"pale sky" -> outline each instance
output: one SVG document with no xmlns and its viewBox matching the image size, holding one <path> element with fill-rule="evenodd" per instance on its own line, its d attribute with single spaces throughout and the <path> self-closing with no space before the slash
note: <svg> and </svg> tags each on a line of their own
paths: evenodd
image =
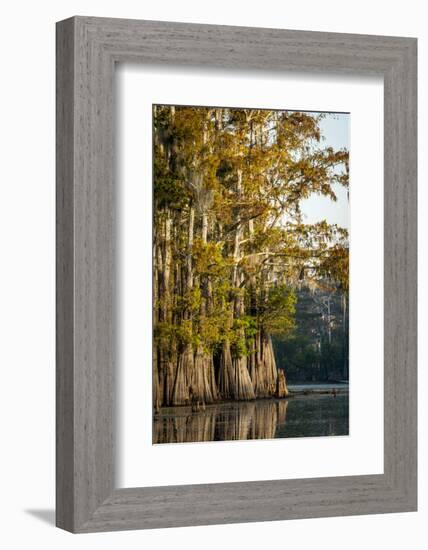
<svg viewBox="0 0 428 550">
<path fill-rule="evenodd" d="M 304 218 L 304 223 L 315 223 L 319 221 L 325 220 L 330 224 L 336 224 L 345 228 L 349 228 L 349 211 L 348 190 L 338 185 L 333 188 L 338 198 L 337 202 L 333 202 L 330 198 L 316 195 L 314 194 L 306 200 L 302 201 L 301 208 Z M 334 113 L 327 115 L 320 123 L 321 134 L 326 138 L 321 142 L 320 146 L 325 147 L 330 146 L 334 149 L 338 149 L 347 148 L 350 152 L 349 143 L 349 126 L 350 114 Z"/>
</svg>

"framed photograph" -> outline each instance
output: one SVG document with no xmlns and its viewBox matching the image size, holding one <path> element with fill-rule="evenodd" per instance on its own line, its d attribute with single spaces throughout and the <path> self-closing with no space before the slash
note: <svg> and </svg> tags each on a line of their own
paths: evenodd
<svg viewBox="0 0 428 550">
<path fill-rule="evenodd" d="M 417 508 L 416 355 L 416 39 L 81 17 L 57 23 L 57 525 L 71 533 L 412 511 Z"/>
<path fill-rule="evenodd" d="M 348 288 L 349 284 L 348 203 L 348 113 L 327 113 L 220 107 L 154 105 L 152 118 L 154 142 L 153 177 L 153 444 L 169 443 L 348 435 L 348 426 Z M 328 209 L 329 202 L 337 202 L 333 212 Z"/>
</svg>

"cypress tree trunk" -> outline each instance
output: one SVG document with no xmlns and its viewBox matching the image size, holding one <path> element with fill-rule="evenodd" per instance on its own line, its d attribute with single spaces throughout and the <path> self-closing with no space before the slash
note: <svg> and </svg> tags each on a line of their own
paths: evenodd
<svg viewBox="0 0 428 550">
<path fill-rule="evenodd" d="M 255 351 L 253 355 L 254 359 L 251 359 L 252 371 L 252 380 L 256 397 L 261 398 L 274 396 L 278 394 L 278 376 L 281 371 L 277 368 L 271 337 L 261 328 L 257 333 L 254 341 Z M 286 393 L 288 396 L 288 389 Z"/>
<path fill-rule="evenodd" d="M 175 355 L 174 360 L 170 360 L 166 362 L 164 366 L 163 383 L 163 403 L 168 406 L 173 404 L 173 397 L 174 385 L 176 380 L 177 374 L 177 360 Z"/>
<path fill-rule="evenodd" d="M 247 356 L 241 355 L 241 351 L 238 347 L 237 357 L 232 357 L 232 367 L 233 375 L 232 390 L 233 398 L 237 400 L 246 400 L 255 399 L 255 395 L 253 386 L 247 366 Z M 234 263 L 233 274 L 233 286 L 235 290 L 235 297 L 233 305 L 233 318 L 238 319 L 244 314 L 244 306 L 242 293 L 240 290 L 243 275 L 239 273 L 240 245 L 242 238 L 242 226 L 240 212 L 238 208 L 237 215 L 237 226 L 235 232 L 233 259 Z M 237 174 L 236 192 L 238 197 L 241 197 L 242 189 L 242 170 L 238 169 Z M 245 330 L 242 328 L 237 331 L 240 342 L 245 342 Z"/>
<path fill-rule="evenodd" d="M 276 392 L 276 397 L 280 398 L 284 398 L 288 396 L 289 394 L 288 389 L 286 383 L 286 379 L 284 371 L 280 368 L 278 371 L 277 381 Z"/>
<path fill-rule="evenodd" d="M 155 412 L 159 412 L 160 408 L 162 404 L 162 398 L 160 390 L 159 375 L 157 365 L 157 351 L 155 348 L 153 351 L 153 357 L 152 361 L 153 361 L 152 369 L 153 383 L 152 390 L 153 394 L 152 397 L 153 401 L 153 405 Z"/>
<path fill-rule="evenodd" d="M 180 405 L 189 403 L 190 399 L 190 388 L 192 381 L 192 377 L 194 370 L 194 358 L 193 349 L 191 341 L 187 341 L 179 352 L 178 357 L 177 366 L 171 401 L 173 405 Z M 187 240 L 186 269 L 185 284 L 185 293 L 190 293 L 193 289 L 193 274 L 192 255 L 194 232 L 194 217 L 195 213 L 192 205 L 189 210 L 189 214 Z M 187 324 L 188 330 L 192 331 L 192 313 L 187 309 L 183 314 L 183 319 Z"/>
<path fill-rule="evenodd" d="M 205 349 L 201 343 L 199 343 L 196 350 L 194 365 L 194 373 L 191 385 L 194 399 L 202 404 L 211 403 L 218 398 L 218 393 L 214 373 L 213 354 Z M 208 279 L 205 277 L 199 283 L 201 287 L 202 293 L 200 311 L 200 316 L 202 320 L 209 314 L 210 304 L 210 287 Z M 206 210 L 203 210 L 202 215 L 201 241 L 204 246 L 207 246 L 208 232 L 208 215 Z"/>
<path fill-rule="evenodd" d="M 244 357 L 234 358 L 232 361 L 234 376 L 233 398 L 237 400 L 251 400 L 256 398 L 253 387 L 251 379 L 247 367 L 247 363 L 245 355 Z"/>
<path fill-rule="evenodd" d="M 160 357 L 161 351 L 158 343 L 153 339 L 152 368 L 153 384 L 152 388 L 153 396 L 153 405 L 156 413 L 158 412 L 163 402 L 163 395 L 160 368 L 161 368 L 160 361 Z M 158 271 L 159 267 L 157 263 L 157 240 L 156 237 L 153 247 L 153 262 L 154 266 L 153 273 L 153 303 L 155 306 L 153 310 L 153 320 L 155 327 L 159 321 L 158 309 L 156 305 L 158 302 Z"/>
<path fill-rule="evenodd" d="M 275 394 L 277 381 L 278 370 L 277 370 L 275 358 L 273 350 L 272 340 L 270 336 L 263 331 L 263 337 L 262 341 L 263 349 L 263 357 L 264 367 L 263 371 L 264 377 L 263 381 L 266 395 L 271 396 Z"/>
<path fill-rule="evenodd" d="M 217 383 L 220 396 L 225 400 L 233 398 L 234 394 L 234 375 L 233 371 L 232 358 L 230 348 L 230 344 L 228 340 L 225 340 L 223 343 L 221 352 L 220 357 L 220 363 Z"/>
<path fill-rule="evenodd" d="M 171 403 L 173 405 L 182 405 L 190 403 L 190 396 L 189 392 L 191 379 L 191 375 L 194 369 L 194 358 L 193 349 L 191 343 L 187 343 L 184 347 L 183 351 L 179 354 L 177 367 L 173 389 Z"/>
<path fill-rule="evenodd" d="M 211 371 L 212 356 L 204 351 L 201 345 L 198 345 L 195 356 L 194 367 L 194 373 L 191 386 L 192 386 L 193 395 L 197 401 L 203 404 L 213 402 L 215 398 L 213 394 L 210 382 L 211 382 L 210 369 Z"/>
</svg>

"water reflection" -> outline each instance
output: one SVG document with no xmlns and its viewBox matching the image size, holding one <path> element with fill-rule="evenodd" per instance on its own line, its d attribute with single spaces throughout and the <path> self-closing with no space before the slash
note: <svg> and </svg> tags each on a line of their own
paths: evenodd
<svg viewBox="0 0 428 550">
<path fill-rule="evenodd" d="M 342 394 L 335 397 L 331 395 L 318 395 L 300 396 L 284 400 L 264 400 L 248 402 L 231 402 L 207 406 L 204 411 L 192 412 L 190 407 L 174 407 L 163 409 L 153 419 L 153 443 L 173 443 L 282 438 L 345 435 L 349 433 L 348 411 L 349 407 L 348 394 Z"/>
</svg>

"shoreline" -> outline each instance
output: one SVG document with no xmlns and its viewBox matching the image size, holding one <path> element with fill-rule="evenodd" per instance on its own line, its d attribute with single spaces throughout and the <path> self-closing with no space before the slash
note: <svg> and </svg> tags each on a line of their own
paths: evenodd
<svg viewBox="0 0 428 550">
<path fill-rule="evenodd" d="M 219 405 L 239 405 L 245 403 L 268 402 L 281 402 L 298 397 L 307 396 L 329 395 L 336 396 L 349 394 L 349 384 L 343 384 L 335 385 L 331 388 L 315 388 L 314 385 L 310 386 L 306 389 L 301 388 L 301 385 L 295 385 L 300 388 L 295 390 L 289 390 L 289 394 L 285 397 L 268 396 L 249 400 L 220 400 L 200 406 L 200 410 L 196 411 L 189 411 L 194 413 L 204 412 L 204 410 L 215 407 Z M 182 409 L 192 409 L 192 405 L 189 404 L 161 407 L 157 413 L 154 409 L 152 414 L 155 416 L 163 416 L 161 411 L 165 412 L 169 410 Z"/>
</svg>

